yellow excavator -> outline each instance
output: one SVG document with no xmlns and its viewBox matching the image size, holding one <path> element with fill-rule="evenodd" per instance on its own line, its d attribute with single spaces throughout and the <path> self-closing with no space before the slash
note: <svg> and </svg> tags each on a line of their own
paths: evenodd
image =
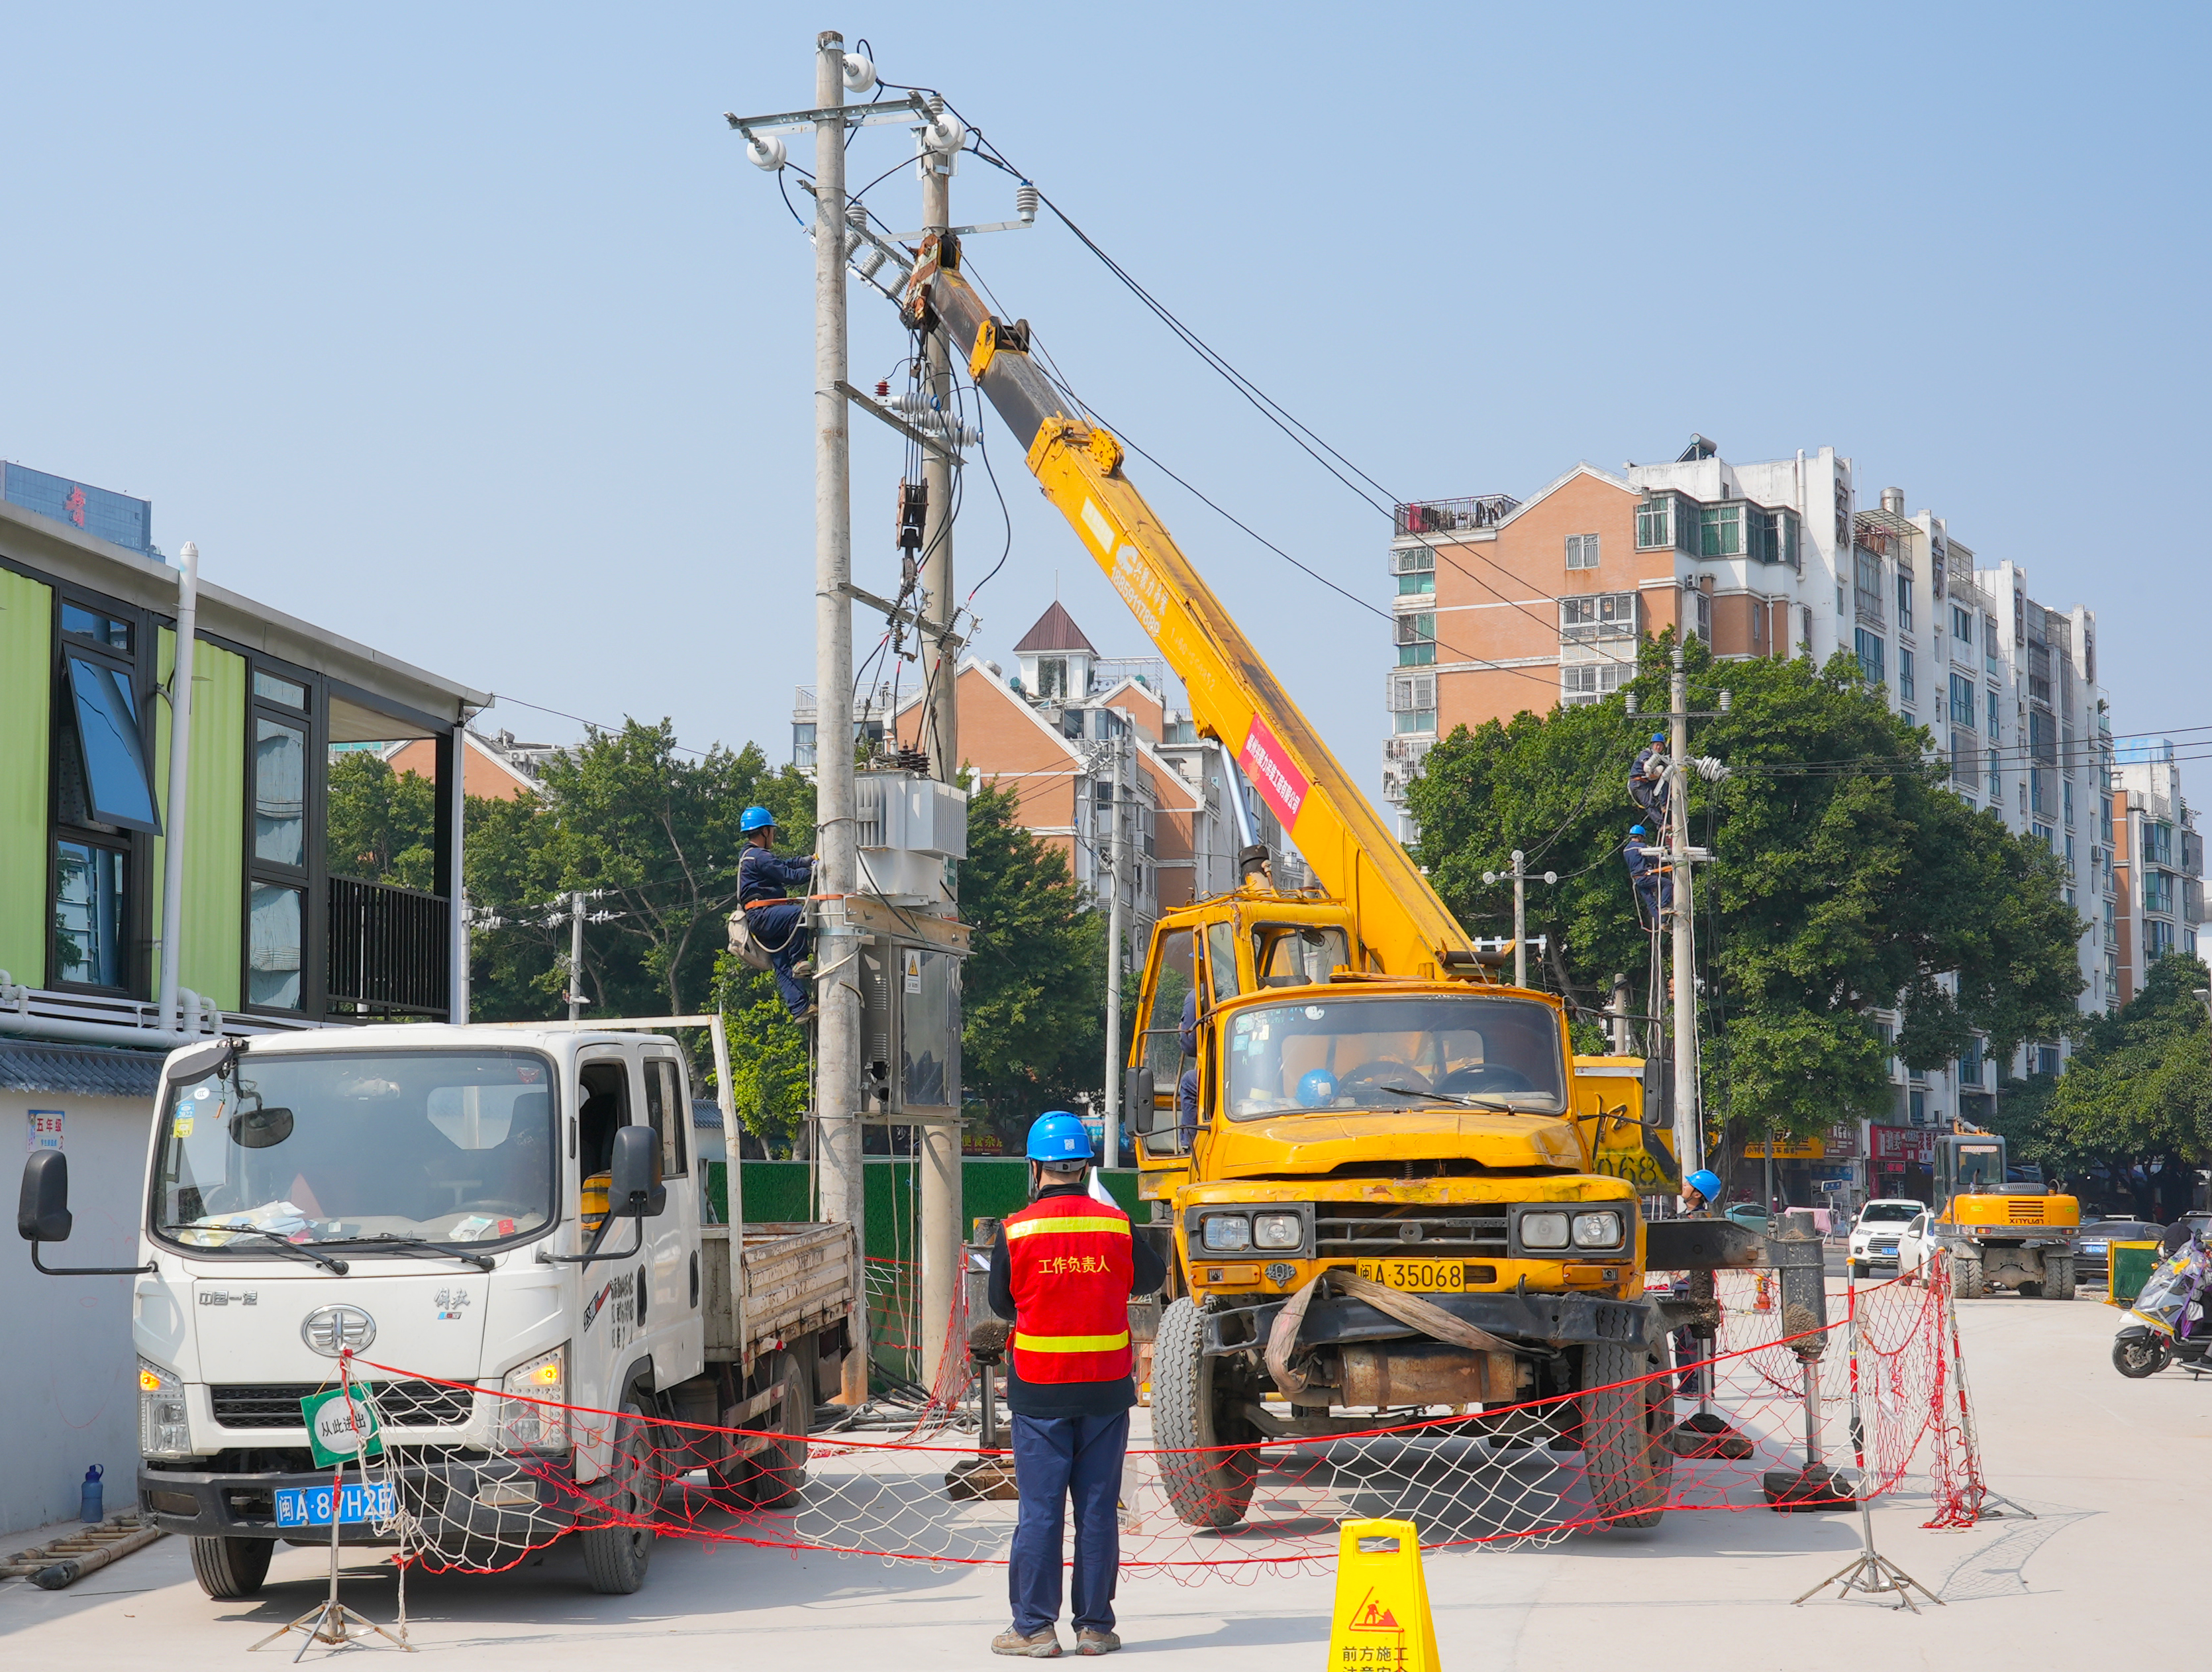
<svg viewBox="0 0 2212 1672">
<path fill-rule="evenodd" d="M 2002 1135 L 1963 1123 L 1958 1131 L 1939 1136 L 1935 1143 L 1936 1203 L 1929 1240 L 1945 1248 L 1951 1256 L 1955 1294 L 1966 1299 L 1981 1297 L 1994 1286 L 2009 1286 L 2022 1296 L 2071 1300 L 2075 1293 L 2075 1269 L 2080 1221 L 2078 1199 L 2048 1190 L 2039 1167 L 2008 1166 L 2006 1140 Z"/>
<path fill-rule="evenodd" d="M 904 298 L 908 326 L 941 332 L 1025 453 L 1028 466 L 1188 689 L 1196 728 L 1230 751 L 1321 883 L 1317 891 L 1278 890 L 1263 854 L 1247 849 L 1235 891 L 1163 915 L 1146 959 L 1123 1107 L 1137 1140 L 1142 1189 L 1172 1220 L 1178 1268 L 1155 1342 L 1152 1407 L 1165 1488 L 1178 1515 L 1192 1526 L 1230 1528 L 1245 1518 L 1256 1474 L 1250 1451 L 1211 1449 L 1265 1438 L 1320 1438 L 1376 1426 L 1378 1414 L 1453 1408 L 1480 1426 L 1482 1408 L 1534 1402 L 1536 1443 L 1583 1451 L 1597 1513 L 1619 1527 L 1654 1525 L 1667 1496 L 1672 1404 L 1666 1368 L 1664 1323 L 1644 1294 L 1644 1271 L 1747 1262 L 1712 1221 L 1645 1221 L 1638 1195 L 1672 1188 L 1673 1160 L 1646 1122 L 1644 1065 L 1632 1058 L 1577 1061 L 1559 997 L 1503 984 L 1127 477 L 1123 446 L 1066 401 L 1030 356 L 1027 324 L 994 318 L 961 273 L 956 240 L 926 240 Z M 1527 1408 L 1492 1418 L 1501 1426 L 1533 1427 Z"/>
</svg>

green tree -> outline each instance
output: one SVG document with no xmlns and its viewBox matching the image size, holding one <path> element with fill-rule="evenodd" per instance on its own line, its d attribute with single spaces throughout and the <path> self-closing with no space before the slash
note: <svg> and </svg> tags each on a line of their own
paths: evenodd
<svg viewBox="0 0 2212 1672">
<path fill-rule="evenodd" d="M 806 851 L 813 828 L 813 786 L 793 769 L 771 769 L 756 745 L 733 751 L 717 745 L 702 755 L 678 747 L 670 721 L 649 726 L 629 719 L 619 732 L 589 732 L 583 744 L 547 759 L 537 795 L 489 807 L 466 843 L 466 866 L 473 902 L 508 918 L 509 927 L 479 938 L 479 1015 L 514 1020 L 553 1013 L 564 987 L 569 928 L 545 908 L 571 890 L 599 893 L 590 908 L 617 915 L 586 928 L 583 977 L 591 1014 L 685 1013 L 708 995 L 726 941 L 725 921 L 734 903 L 742 809 L 757 802 L 776 812 L 785 851 Z"/>
<path fill-rule="evenodd" d="M 1013 787 L 970 780 L 967 858 L 958 866 L 961 916 L 972 927 L 971 951 L 963 970 L 963 1079 L 965 1100 L 981 1105 L 1001 1138 L 1014 1138 L 1042 1110 L 1097 1094 L 1103 1075 L 1104 914 L 1086 904 L 1062 854 L 1018 824 L 1019 799 Z"/>
<path fill-rule="evenodd" d="M 1713 712 L 1723 684 L 1732 694 L 1730 712 L 1693 722 L 1692 749 L 1732 769 L 1721 783 L 1692 780 L 1692 838 L 1715 855 L 1697 874 L 1708 1105 L 1743 1138 L 1769 1130 L 1808 1135 L 1841 1118 L 1887 1113 L 1892 1098 L 1885 1046 L 1866 1012 L 1896 1006 L 1904 1017 L 1896 1050 L 1917 1068 L 1946 1062 L 1980 1029 L 2001 1061 L 2024 1039 L 2056 1037 L 2075 1028 L 2077 919 L 2063 901 L 2063 872 L 2049 851 L 1950 793 L 1927 735 L 1891 713 L 1850 657 L 1716 662 L 1694 639 L 1685 650 L 1692 708 Z M 1417 854 L 1462 922 L 1477 933 L 1510 933 L 1510 885 L 1482 883 L 1522 848 L 1531 867 L 1562 872 L 1557 887 L 1530 886 L 1528 931 L 1551 937 L 1547 968 L 1571 1000 L 1595 1008 L 1625 971 L 1641 1008 L 1650 953 L 1620 854 L 1635 813 L 1625 787 L 1632 754 L 1666 706 L 1671 636 L 1645 646 L 1633 690 L 1643 714 L 1632 717 L 1623 698 L 1456 731 L 1432 751 L 1408 795 L 1423 831 Z"/>
<path fill-rule="evenodd" d="M 2094 1018 L 2030 1131 L 2026 1152 L 2054 1170 L 2076 1181 L 2103 1172 L 2118 1180 L 2141 1166 L 2148 1175 L 2134 1204 L 2138 1211 L 2176 1214 L 2190 1205 L 2186 1183 L 2191 1170 L 2212 1162 L 2212 1026 L 2195 991 L 2209 980 L 2204 964 L 2176 952 L 2152 964 L 2142 988 L 2124 1006 Z M 2172 1182 L 2154 1200 L 2148 1177 Z"/>
<path fill-rule="evenodd" d="M 326 865 L 331 873 L 428 891 L 434 882 L 435 790 L 431 783 L 416 773 L 396 773 L 387 763 L 368 751 L 348 751 L 333 759 L 326 776 Z"/>
</svg>

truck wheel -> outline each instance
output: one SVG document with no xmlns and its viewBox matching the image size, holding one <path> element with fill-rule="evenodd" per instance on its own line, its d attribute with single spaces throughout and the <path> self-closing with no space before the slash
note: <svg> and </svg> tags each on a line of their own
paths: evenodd
<svg viewBox="0 0 2212 1672">
<path fill-rule="evenodd" d="M 1240 1444 L 1255 1438 L 1245 1420 L 1223 1414 L 1217 1381 L 1218 1362 L 1204 1356 L 1201 1321 L 1194 1300 L 1187 1297 L 1175 1300 L 1163 1313 L 1155 1343 L 1152 1406 L 1162 1483 L 1179 1518 L 1187 1525 L 1219 1529 L 1238 1525 L 1248 1511 L 1257 1471 L 1255 1459 L 1249 1450 L 1214 1451 L 1208 1448 Z"/>
<path fill-rule="evenodd" d="M 207 1596 L 219 1601 L 252 1597 L 259 1592 L 270 1566 L 276 1541 L 269 1538 L 194 1537 L 190 1540 L 191 1559 L 194 1576 Z"/>
<path fill-rule="evenodd" d="M 1660 1522 L 1671 1477 L 1672 1452 L 1662 1441 L 1670 1420 L 1669 1380 L 1659 1355 L 1647 1347 L 1607 1342 L 1586 1346 L 1583 1354 L 1583 1387 L 1596 1390 L 1579 1395 L 1579 1422 L 1587 1479 L 1595 1509 L 1613 1527 L 1642 1529 Z"/>
<path fill-rule="evenodd" d="M 580 1533 L 586 1573 L 594 1590 L 602 1594 L 624 1595 L 636 1593 L 645 1582 L 655 1535 L 650 1521 L 658 1506 L 657 1484 L 653 1474 L 644 1414 L 633 1401 L 622 1406 L 613 1466 L 593 1490 L 593 1495 L 616 1524 L 585 1528 Z"/>
<path fill-rule="evenodd" d="M 760 1429 L 793 1437 L 769 1444 L 761 1450 L 715 1463 L 710 1473 L 718 1502 L 733 1511 L 776 1507 L 794 1499 L 803 1488 L 808 1460 L 807 1432 L 814 1409 L 805 1375 L 789 1353 L 779 1353 L 772 1367 L 773 1378 L 780 1389 L 780 1397 L 759 1422 Z"/>
<path fill-rule="evenodd" d="M 2076 1288 L 2075 1261 L 2073 1256 L 2047 1256 L 2045 1262 L 2045 1280 L 2044 1289 L 2045 1297 L 2057 1300 L 2070 1300 L 2075 1298 Z"/>
<path fill-rule="evenodd" d="M 1970 1299 L 1983 1298 L 1986 1292 L 1983 1277 L 1983 1262 L 1978 1256 L 1961 1256 L 1955 1259 L 1954 1264 L 1954 1291 L 1957 1298 Z"/>
</svg>

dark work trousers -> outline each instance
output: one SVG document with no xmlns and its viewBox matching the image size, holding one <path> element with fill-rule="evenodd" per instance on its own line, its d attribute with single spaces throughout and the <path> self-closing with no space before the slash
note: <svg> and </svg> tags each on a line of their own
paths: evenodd
<svg viewBox="0 0 2212 1672">
<path fill-rule="evenodd" d="M 769 954 L 779 994 L 794 1017 L 804 1012 L 811 999 L 806 987 L 793 975 L 793 965 L 808 955 L 811 937 L 804 922 L 804 902 L 791 901 L 747 909 L 747 926 L 757 943 Z"/>
<path fill-rule="evenodd" d="M 1008 1569 L 1013 1628 L 1030 1637 L 1056 1624 L 1062 1600 L 1062 1543 L 1067 1499 L 1073 1502 L 1074 1533 L 1072 1622 L 1076 1630 L 1112 1631 L 1118 1561 L 1117 1502 L 1129 1431 L 1129 1413 L 1126 1409 L 1109 1415 L 1036 1417 L 1013 1414 L 1012 1446 L 1020 1505 Z"/>
</svg>

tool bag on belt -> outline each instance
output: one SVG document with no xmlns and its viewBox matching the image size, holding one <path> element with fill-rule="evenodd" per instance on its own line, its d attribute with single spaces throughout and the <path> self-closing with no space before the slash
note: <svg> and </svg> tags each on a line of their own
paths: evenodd
<svg viewBox="0 0 2212 1672">
<path fill-rule="evenodd" d="M 750 928 L 746 910 L 742 906 L 731 913 L 728 921 L 728 949 L 750 968 L 763 971 L 773 970 L 772 960 Z"/>
<path fill-rule="evenodd" d="M 1017 1316 L 1011 1344 L 1013 1366 L 1021 1381 L 1036 1384 L 1115 1381 L 1132 1374 L 1133 1359 L 1127 1311 L 1134 1272 L 1131 1225 L 1127 1214 L 1085 1194 L 1046 1197 L 1008 1217 L 1004 1225 Z"/>
</svg>

